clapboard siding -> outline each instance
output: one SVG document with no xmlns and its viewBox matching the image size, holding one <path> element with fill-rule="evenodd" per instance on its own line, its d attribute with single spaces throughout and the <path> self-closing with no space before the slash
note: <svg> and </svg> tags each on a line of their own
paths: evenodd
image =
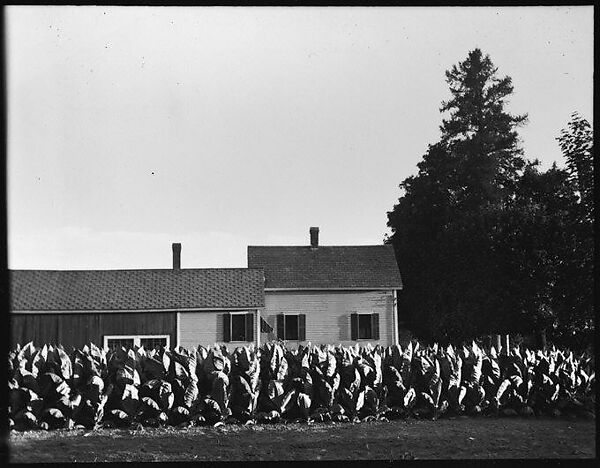
<svg viewBox="0 0 600 468">
<path fill-rule="evenodd" d="M 387 346 L 393 343 L 392 315 L 394 310 L 394 299 L 392 291 L 383 291 L 303 292 L 265 291 L 265 308 L 262 317 L 274 328 L 274 333 L 263 334 L 263 339 L 276 339 L 276 316 L 281 313 L 300 314 L 306 314 L 306 340 L 314 344 L 326 343 L 347 345 L 372 343 L 374 345 L 378 343 Z M 366 340 L 352 341 L 350 334 L 350 317 L 352 313 L 379 313 L 380 340 Z"/>
<path fill-rule="evenodd" d="M 236 347 L 249 344 L 248 342 L 243 342 L 224 343 L 223 318 L 224 312 L 218 312 L 203 311 L 199 312 L 180 312 L 180 345 L 189 349 L 202 345 L 206 347 L 211 346 L 216 343 L 220 345 L 224 345 L 229 349 L 235 349 Z M 247 313 L 251 312 L 255 314 L 254 323 L 254 334 L 255 340 L 259 332 L 259 326 L 255 311 L 249 310 L 242 313 Z"/>
<path fill-rule="evenodd" d="M 102 348 L 104 335 L 170 335 L 170 342 L 175 344 L 176 336 L 176 313 L 172 312 L 114 313 L 85 313 L 35 314 L 29 313 L 25 314 L 11 313 L 11 343 L 14 347 L 18 342 L 22 345 L 33 340 L 35 345 L 41 345 L 47 343 L 60 343 L 66 346 L 82 347 L 86 343 L 90 341 Z"/>
</svg>

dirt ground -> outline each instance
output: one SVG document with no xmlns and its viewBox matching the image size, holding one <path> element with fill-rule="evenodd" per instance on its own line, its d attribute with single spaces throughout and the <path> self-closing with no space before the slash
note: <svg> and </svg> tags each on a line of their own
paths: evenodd
<svg viewBox="0 0 600 468">
<path fill-rule="evenodd" d="M 76 430 L 70 431 L 33 431 L 24 433 L 12 432 L 8 441 L 10 461 L 17 463 L 52 462 L 195 461 L 329 460 L 354 459 L 388 460 L 411 459 L 448 459 L 565 458 L 592 458 L 596 457 L 595 442 L 595 421 L 581 420 L 502 418 L 463 418 L 435 420 L 406 420 L 353 424 L 349 423 L 287 424 L 243 426 L 197 427 L 184 429 L 162 428 L 137 430 L 123 429 Z"/>
</svg>

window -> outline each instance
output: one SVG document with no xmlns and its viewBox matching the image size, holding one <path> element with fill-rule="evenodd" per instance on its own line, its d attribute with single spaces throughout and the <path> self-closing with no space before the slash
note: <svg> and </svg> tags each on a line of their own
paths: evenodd
<svg viewBox="0 0 600 468">
<path fill-rule="evenodd" d="M 294 341 L 306 341 L 306 318 L 305 314 L 279 314 L 277 317 L 277 335 L 279 339 Z"/>
<path fill-rule="evenodd" d="M 158 346 L 163 346 L 167 348 L 170 346 L 170 339 L 169 335 L 104 335 L 104 348 L 114 349 L 115 348 L 124 347 L 127 349 L 137 346 L 138 347 L 142 346 L 146 349 L 152 349 Z"/>
<path fill-rule="evenodd" d="M 379 314 L 352 313 L 351 316 L 351 339 L 355 341 L 358 340 L 380 340 L 379 331 Z"/>
<path fill-rule="evenodd" d="M 106 340 L 105 348 L 114 349 L 120 348 L 122 347 L 128 349 L 134 347 L 134 342 L 133 338 L 112 338 Z"/>
<path fill-rule="evenodd" d="M 236 314 L 231 316 L 231 341 L 246 341 L 246 319 L 245 315 Z"/>
<path fill-rule="evenodd" d="M 223 342 L 250 342 L 254 341 L 254 313 L 238 312 L 233 313 L 227 313 L 223 314 Z"/>
<path fill-rule="evenodd" d="M 298 315 L 288 315 L 284 316 L 285 338 L 287 340 L 298 340 Z"/>
<path fill-rule="evenodd" d="M 371 315 L 363 314 L 359 314 L 358 319 L 358 339 L 372 339 L 372 322 Z"/>
<path fill-rule="evenodd" d="M 149 350 L 163 347 L 167 347 L 167 337 L 152 337 L 150 338 L 140 338 L 140 343 L 145 349 Z"/>
</svg>

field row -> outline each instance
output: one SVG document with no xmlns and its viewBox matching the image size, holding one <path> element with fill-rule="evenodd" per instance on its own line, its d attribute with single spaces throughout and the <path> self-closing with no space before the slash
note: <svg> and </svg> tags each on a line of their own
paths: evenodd
<svg viewBox="0 0 600 468">
<path fill-rule="evenodd" d="M 304 346 L 287 350 L 282 342 L 271 342 L 259 347 L 240 347 L 231 352 L 219 347 L 188 349 L 101 349 L 92 344 L 68 352 L 60 346 L 35 347 L 31 343 L 10 352 L 10 425 L 16 430 L 111 426 L 186 426 L 231 423 L 276 422 L 282 419 L 291 420 L 348 422 L 397 419 L 411 417 L 435 419 L 455 415 L 569 415 L 593 418 L 595 407 L 595 374 L 593 357 L 585 354 L 577 357 L 564 350 L 535 351 L 516 348 L 499 353 L 493 348 L 485 350 L 475 344 L 459 347 L 422 346 L 416 341 L 406 346 L 379 347 Z"/>
</svg>

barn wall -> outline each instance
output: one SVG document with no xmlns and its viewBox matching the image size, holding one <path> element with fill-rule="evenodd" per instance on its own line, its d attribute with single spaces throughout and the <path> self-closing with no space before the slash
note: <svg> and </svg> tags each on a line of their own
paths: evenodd
<svg viewBox="0 0 600 468">
<path fill-rule="evenodd" d="M 80 347 L 90 341 L 102 348 L 104 335 L 170 335 L 170 343 L 176 343 L 176 312 L 144 312 L 142 313 L 72 313 L 50 314 L 25 314 L 11 313 L 11 345 L 15 347 L 16 343 L 24 344 L 33 339 L 35 345 L 47 343 L 62 343 L 62 345 Z"/>
<path fill-rule="evenodd" d="M 224 336 L 224 323 L 223 316 L 226 312 L 197 311 L 199 312 L 180 312 L 180 339 L 179 344 L 187 349 L 196 348 L 199 344 L 208 347 L 214 344 L 225 345 L 228 349 L 232 350 L 239 346 L 251 344 L 248 342 L 240 343 L 242 342 L 227 343 L 223 342 Z M 254 326 L 254 331 L 255 343 L 259 332 L 259 322 L 256 317 L 256 311 L 248 310 L 243 313 L 251 312 L 255 313 Z"/>
<path fill-rule="evenodd" d="M 263 317 L 275 332 L 261 335 L 261 341 L 276 339 L 276 315 L 280 313 L 301 314 L 306 314 L 306 340 L 314 344 L 328 343 L 332 344 L 353 345 L 357 343 L 361 345 L 368 343 L 387 346 L 393 344 L 393 332 L 392 319 L 394 308 L 394 299 L 392 291 L 330 291 L 295 292 L 281 291 L 265 291 L 265 306 Z M 379 313 L 380 340 L 351 340 L 350 317 L 352 313 Z M 288 342 L 292 347 L 299 342 Z"/>
</svg>

